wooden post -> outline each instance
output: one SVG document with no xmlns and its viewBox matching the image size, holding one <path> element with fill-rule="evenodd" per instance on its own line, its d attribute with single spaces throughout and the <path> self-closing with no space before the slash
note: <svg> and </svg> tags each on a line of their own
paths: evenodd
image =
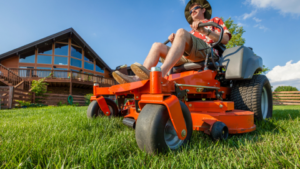
<svg viewBox="0 0 300 169">
<path fill-rule="evenodd" d="M 70 73 L 70 89 L 69 94 L 72 95 L 72 70 Z"/>
<path fill-rule="evenodd" d="M 8 104 L 8 108 L 11 109 L 13 104 L 13 97 L 14 93 L 13 88 L 14 90 L 13 86 L 9 86 L 9 97 Z"/>
<path fill-rule="evenodd" d="M 32 92 L 32 103 L 35 103 L 35 94 L 36 93 Z"/>
</svg>

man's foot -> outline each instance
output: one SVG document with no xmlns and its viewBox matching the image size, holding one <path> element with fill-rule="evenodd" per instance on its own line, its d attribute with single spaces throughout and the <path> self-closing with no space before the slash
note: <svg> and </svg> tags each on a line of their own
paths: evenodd
<svg viewBox="0 0 300 169">
<path fill-rule="evenodd" d="M 131 67 L 132 71 L 142 80 L 146 80 L 150 78 L 150 70 L 147 69 L 142 65 L 136 62 L 137 63 L 132 64 Z"/>
<path fill-rule="evenodd" d="M 112 75 L 116 81 L 120 84 L 129 83 L 137 81 L 137 79 L 126 75 L 118 71 L 114 71 L 112 74 Z"/>
</svg>

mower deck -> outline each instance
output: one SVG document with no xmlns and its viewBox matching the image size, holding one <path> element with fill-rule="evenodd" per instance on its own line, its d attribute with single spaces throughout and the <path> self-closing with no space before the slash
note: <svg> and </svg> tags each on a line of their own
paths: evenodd
<svg viewBox="0 0 300 169">
<path fill-rule="evenodd" d="M 226 124 L 228 128 L 229 134 L 238 134 L 250 132 L 254 131 L 256 129 L 256 125 L 254 123 L 254 113 L 250 111 L 236 110 L 232 109 L 234 108 L 233 102 L 219 101 L 193 101 L 191 102 L 185 102 L 186 105 L 189 109 L 192 117 L 193 125 L 193 129 L 198 131 L 202 131 L 206 133 L 206 134 L 210 134 L 211 127 L 216 121 L 220 121 Z M 127 106 L 127 115 L 123 118 L 132 118 L 136 120 L 138 119 L 139 114 L 136 110 L 136 108 L 133 104 L 132 106 Z"/>
</svg>

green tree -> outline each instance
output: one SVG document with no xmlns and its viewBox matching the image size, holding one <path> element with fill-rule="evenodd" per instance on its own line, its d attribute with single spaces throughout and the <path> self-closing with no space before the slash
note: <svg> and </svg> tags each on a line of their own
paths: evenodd
<svg viewBox="0 0 300 169">
<path fill-rule="evenodd" d="M 245 44 L 245 40 L 242 36 L 245 31 L 242 26 L 239 26 L 235 23 L 233 22 L 235 21 L 230 18 L 224 21 L 224 20 L 225 19 L 221 18 L 224 22 L 225 25 L 230 32 L 232 36 L 231 39 L 226 46 L 226 48 L 231 48 L 237 46 L 241 46 Z"/>
<path fill-rule="evenodd" d="M 299 90 L 295 87 L 291 86 L 278 86 L 275 90 L 275 92 L 286 91 L 297 91 Z"/>
</svg>

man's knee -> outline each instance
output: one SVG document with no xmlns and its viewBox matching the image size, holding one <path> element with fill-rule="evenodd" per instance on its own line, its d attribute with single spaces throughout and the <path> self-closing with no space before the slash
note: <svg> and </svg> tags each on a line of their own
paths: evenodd
<svg viewBox="0 0 300 169">
<path fill-rule="evenodd" d="M 176 35 L 177 36 L 184 37 L 190 34 L 188 33 L 190 32 L 188 32 L 182 28 L 181 28 L 177 30 Z"/>
<path fill-rule="evenodd" d="M 157 42 L 155 42 L 152 46 L 153 51 L 154 50 L 161 51 L 163 49 L 164 45 L 164 44 Z"/>
</svg>

